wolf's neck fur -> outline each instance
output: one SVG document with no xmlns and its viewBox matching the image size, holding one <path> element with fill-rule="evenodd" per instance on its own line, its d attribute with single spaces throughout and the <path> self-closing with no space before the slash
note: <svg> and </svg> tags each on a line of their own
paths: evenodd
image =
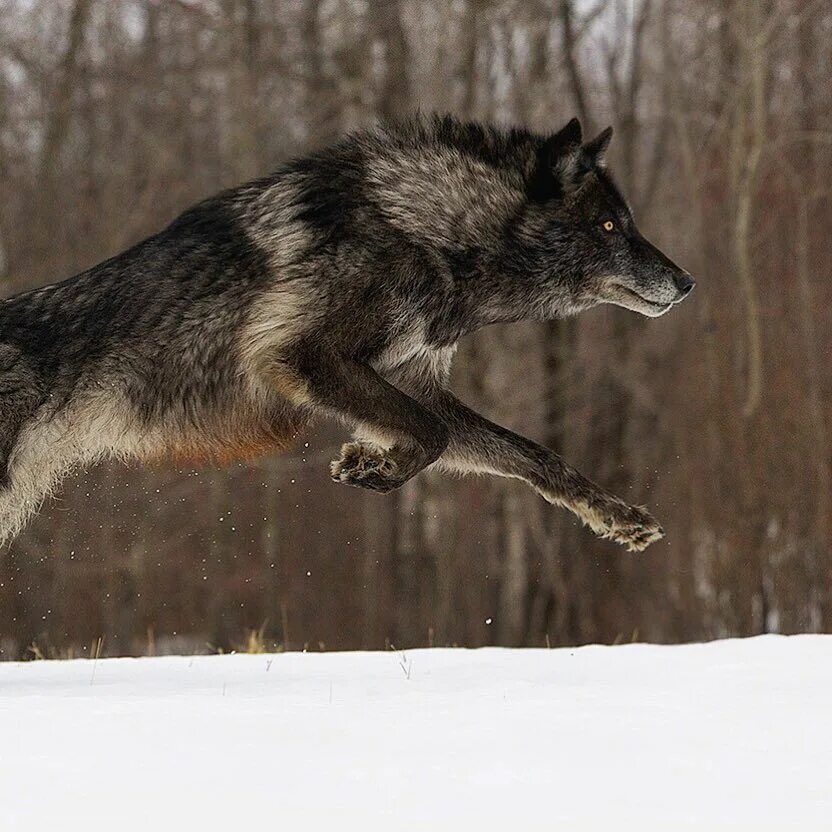
<svg viewBox="0 0 832 832">
<path fill-rule="evenodd" d="M 364 149 L 367 159 L 366 180 L 377 207 L 389 222 L 412 238 L 435 249 L 461 251 L 497 242 L 507 222 L 525 201 L 527 171 L 535 138 L 530 134 L 516 130 L 511 143 L 507 135 L 495 129 L 462 123 L 448 117 L 434 117 L 381 128 L 369 136 Z"/>
<path fill-rule="evenodd" d="M 368 161 L 365 174 L 371 197 L 384 218 L 415 242 L 431 250 L 446 262 L 453 278 L 466 332 L 497 322 L 552 318 L 557 312 L 557 298 L 541 307 L 538 292 L 531 291 L 535 264 L 521 260 L 518 253 L 526 247 L 512 244 L 511 233 L 522 234 L 529 206 L 527 186 L 542 138 L 523 130 L 505 130 L 458 121 L 450 117 L 432 117 L 386 127 L 367 135 L 362 149 Z"/>
</svg>

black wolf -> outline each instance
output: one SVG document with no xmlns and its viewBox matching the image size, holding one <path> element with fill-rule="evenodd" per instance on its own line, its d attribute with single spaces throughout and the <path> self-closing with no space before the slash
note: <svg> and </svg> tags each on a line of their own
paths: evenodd
<svg viewBox="0 0 832 832">
<path fill-rule="evenodd" d="M 524 480 L 550 503 L 568 508 L 595 532 L 639 551 L 662 536 L 662 529 L 645 509 L 630 506 L 588 480 L 555 453 L 488 421 L 459 402 L 445 386 L 458 338 L 490 323 L 564 317 L 607 302 L 650 316 L 661 315 L 690 292 L 693 280 L 641 236 L 603 161 L 612 129 L 584 144 L 577 119 L 549 137 L 435 116 L 418 118 L 357 133 L 316 154 L 289 163 L 272 175 L 235 188 L 196 205 L 155 236 L 73 278 L 0 302 L 0 540 L 9 540 L 68 470 L 106 456 L 141 459 L 165 457 L 229 459 L 273 452 L 287 445 L 316 414 L 337 418 L 356 433 L 330 468 L 333 480 L 387 493 L 433 463 L 451 471 L 485 473 Z"/>
</svg>

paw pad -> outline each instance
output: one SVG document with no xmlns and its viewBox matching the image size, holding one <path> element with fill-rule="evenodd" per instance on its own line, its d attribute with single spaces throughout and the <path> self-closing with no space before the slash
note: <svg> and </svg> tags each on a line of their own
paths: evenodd
<svg viewBox="0 0 832 832">
<path fill-rule="evenodd" d="M 382 453 L 357 443 L 349 443 L 343 446 L 341 457 L 331 463 L 330 470 L 332 481 L 366 488 L 384 493 L 393 489 L 399 484 L 395 479 L 396 464 Z"/>
</svg>

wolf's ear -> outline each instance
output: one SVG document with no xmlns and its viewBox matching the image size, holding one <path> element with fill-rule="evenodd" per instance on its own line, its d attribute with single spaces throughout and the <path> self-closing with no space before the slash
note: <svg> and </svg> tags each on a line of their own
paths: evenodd
<svg viewBox="0 0 832 832">
<path fill-rule="evenodd" d="M 538 149 L 535 165 L 528 187 L 529 197 L 535 201 L 544 201 L 560 197 L 570 188 L 574 174 L 577 170 L 582 138 L 582 128 L 578 118 L 573 118 L 561 129 L 544 140 Z"/>
<path fill-rule="evenodd" d="M 539 157 L 541 162 L 548 164 L 550 168 L 554 168 L 568 154 L 576 151 L 582 142 L 582 128 L 578 118 L 573 118 L 560 130 L 546 138 L 539 150 Z"/>
<path fill-rule="evenodd" d="M 582 146 L 582 150 L 591 164 L 603 165 L 605 154 L 611 140 L 613 133 L 613 128 L 609 126 L 603 130 L 594 138 Z"/>
<path fill-rule="evenodd" d="M 582 127 L 579 119 L 573 117 L 564 127 L 547 139 L 547 144 L 552 143 L 558 145 L 563 148 L 579 145 L 582 140 Z"/>
</svg>

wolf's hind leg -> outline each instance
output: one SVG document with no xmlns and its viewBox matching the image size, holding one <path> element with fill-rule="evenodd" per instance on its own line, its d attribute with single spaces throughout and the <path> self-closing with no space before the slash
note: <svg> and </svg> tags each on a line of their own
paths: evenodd
<svg viewBox="0 0 832 832">
<path fill-rule="evenodd" d="M 9 486 L 11 478 L 10 473 L 10 459 L 11 453 L 16 443 L 19 430 L 10 438 L 4 433 L 0 439 L 0 490 L 4 490 Z"/>
<path fill-rule="evenodd" d="M 32 417 L 43 400 L 43 395 L 38 377 L 18 349 L 8 344 L 0 344 L 0 489 L 8 487 L 12 474 L 11 468 L 13 453 L 23 427 Z"/>
<path fill-rule="evenodd" d="M 32 415 L 31 411 L 24 411 L 24 414 L 15 414 L 23 418 L 9 418 L 4 412 L 0 412 L 0 490 L 8 488 L 11 482 L 13 474 L 12 468 L 14 452 L 24 425 Z"/>
</svg>

